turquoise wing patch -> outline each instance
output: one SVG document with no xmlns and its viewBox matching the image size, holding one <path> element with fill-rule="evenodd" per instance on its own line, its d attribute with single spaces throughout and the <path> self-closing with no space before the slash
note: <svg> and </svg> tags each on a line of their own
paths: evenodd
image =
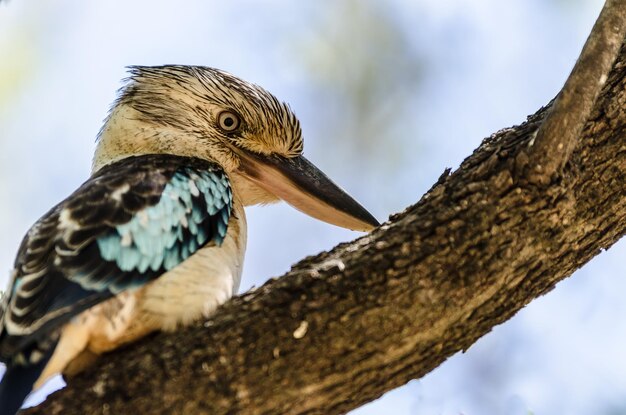
<svg viewBox="0 0 626 415">
<path fill-rule="evenodd" d="M 133 286 L 146 282 L 139 275 L 146 273 L 169 271 L 209 242 L 221 245 L 226 236 L 232 205 L 232 192 L 227 178 L 223 172 L 211 171 L 198 171 L 183 167 L 177 171 L 166 185 L 157 204 L 135 213 L 129 222 L 116 226 L 115 230 L 97 239 L 98 248 L 103 259 L 116 263 L 121 271 L 134 273 Z M 114 284 L 110 287 L 114 291 L 130 288 L 125 284 Z"/>
</svg>

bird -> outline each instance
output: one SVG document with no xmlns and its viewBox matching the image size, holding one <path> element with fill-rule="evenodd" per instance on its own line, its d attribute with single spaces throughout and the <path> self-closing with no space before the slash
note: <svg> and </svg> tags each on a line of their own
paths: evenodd
<svg viewBox="0 0 626 415">
<path fill-rule="evenodd" d="M 84 370 L 103 354 L 155 331 L 171 331 L 207 316 L 239 290 L 247 236 L 244 207 L 283 200 L 298 210 L 324 222 L 364 233 L 380 225 L 375 217 L 303 156 L 303 139 L 300 124 L 291 107 L 261 87 L 224 71 L 202 65 L 129 66 L 129 73 L 97 136 L 91 175 L 78 189 L 42 216 L 26 233 L 17 253 L 8 288 L 3 297 L 0 312 L 0 359 L 7 367 L 0 384 L 0 415 L 10 415 L 17 412 L 30 392 L 58 373 L 70 376 Z"/>
</svg>

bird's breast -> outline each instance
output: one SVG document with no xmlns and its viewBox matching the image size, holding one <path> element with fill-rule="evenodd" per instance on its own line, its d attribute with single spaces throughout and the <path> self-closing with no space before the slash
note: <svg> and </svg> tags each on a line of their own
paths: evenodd
<svg viewBox="0 0 626 415">
<path fill-rule="evenodd" d="M 246 242 L 246 221 L 243 206 L 235 201 L 233 208 L 233 215 L 229 221 L 227 235 L 222 244 L 204 247 L 177 266 L 143 288 L 138 295 L 137 312 L 147 314 L 158 321 L 158 329 L 171 330 L 180 325 L 186 325 L 199 318 L 208 316 L 220 305 L 237 292 L 240 282 Z"/>
</svg>

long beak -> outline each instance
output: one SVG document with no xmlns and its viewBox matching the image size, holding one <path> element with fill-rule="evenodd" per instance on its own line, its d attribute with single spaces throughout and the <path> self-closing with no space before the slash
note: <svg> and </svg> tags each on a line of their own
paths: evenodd
<svg viewBox="0 0 626 415">
<path fill-rule="evenodd" d="M 308 215 L 328 223 L 353 230 L 368 231 L 379 225 L 378 221 L 363 207 L 303 156 L 288 158 L 273 156 L 263 156 L 245 151 L 237 151 L 241 158 L 240 168 L 246 177 L 267 191 L 282 199 L 295 208 Z"/>
</svg>

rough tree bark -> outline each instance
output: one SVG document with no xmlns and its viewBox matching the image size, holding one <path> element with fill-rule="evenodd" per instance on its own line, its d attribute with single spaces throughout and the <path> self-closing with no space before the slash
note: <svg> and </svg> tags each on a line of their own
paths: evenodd
<svg viewBox="0 0 626 415">
<path fill-rule="evenodd" d="M 172 334 L 159 334 L 104 357 L 94 369 L 69 381 L 69 385 L 26 414 L 114 414 L 118 413 L 183 414 L 334 414 L 347 412 L 410 380 L 423 376 L 456 352 L 469 348 L 476 340 L 513 315 L 533 299 L 545 293 L 623 235 L 626 227 L 626 50 L 623 46 L 607 80 L 606 73 L 591 74 L 605 78 L 586 78 L 586 83 L 605 81 L 598 98 L 591 96 L 590 117 L 581 110 L 584 128 L 565 141 L 572 154 L 556 155 L 558 164 L 546 180 L 536 180 L 534 140 L 544 118 L 560 113 L 543 108 L 521 125 L 500 131 L 487 139 L 452 175 L 447 170 L 430 191 L 418 202 L 367 236 L 302 261 L 284 276 L 232 300 L 218 310 L 213 318 Z M 624 14 L 624 2 L 608 1 Z M 617 30 L 612 34 L 623 41 L 625 32 Z M 549 161 L 550 153 L 540 155 Z"/>
</svg>

